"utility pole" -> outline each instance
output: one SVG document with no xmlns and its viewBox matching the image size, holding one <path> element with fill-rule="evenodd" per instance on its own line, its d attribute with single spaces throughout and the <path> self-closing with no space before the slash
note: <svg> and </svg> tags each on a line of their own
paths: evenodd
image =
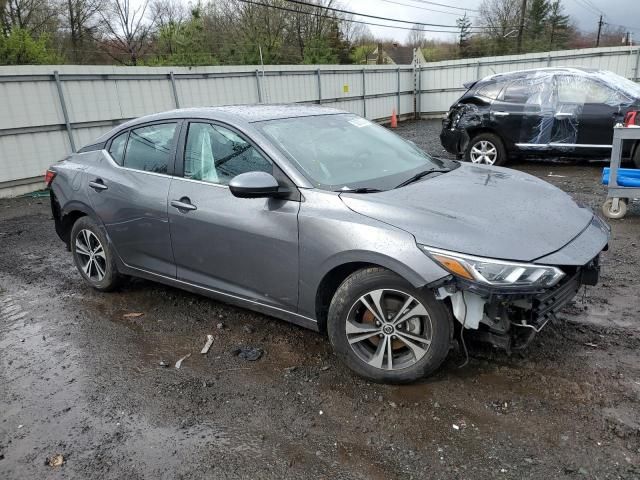
<svg viewBox="0 0 640 480">
<path fill-rule="evenodd" d="M 517 54 L 521 53 L 523 35 L 525 20 L 527 0 L 522 0 L 520 16 L 520 21 L 518 31 L 516 51 Z"/>
<path fill-rule="evenodd" d="M 599 19 L 598 26 L 598 30 L 597 34 L 596 47 L 599 47 L 600 43 L 601 32 L 603 23 L 603 17 L 601 14 Z"/>
</svg>

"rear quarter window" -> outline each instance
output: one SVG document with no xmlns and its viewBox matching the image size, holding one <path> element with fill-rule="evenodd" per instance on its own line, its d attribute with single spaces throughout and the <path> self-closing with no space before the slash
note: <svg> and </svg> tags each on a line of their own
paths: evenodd
<svg viewBox="0 0 640 480">
<path fill-rule="evenodd" d="M 108 151 L 113 159 L 117 164 L 121 166 L 123 165 L 124 157 L 128 136 L 128 130 L 113 139 L 110 146 Z"/>
</svg>

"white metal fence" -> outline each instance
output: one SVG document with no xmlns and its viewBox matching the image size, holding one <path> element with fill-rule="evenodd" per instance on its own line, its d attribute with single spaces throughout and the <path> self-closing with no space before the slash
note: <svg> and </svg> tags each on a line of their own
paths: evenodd
<svg viewBox="0 0 640 480">
<path fill-rule="evenodd" d="M 636 80 L 639 76 L 640 49 L 636 47 L 620 47 L 568 51 L 429 63 L 416 70 L 412 65 L 394 66 L 270 66 L 258 69 L 254 66 L 177 68 L 86 66 L 42 66 L 0 67 L 0 197 L 19 194 L 41 188 L 43 171 L 51 164 L 125 120 L 147 114 L 182 107 L 234 104 L 298 102 L 319 103 L 353 112 L 371 119 L 387 119 L 394 108 L 400 116 L 412 116 L 416 112 L 426 115 L 444 112 L 463 91 L 462 83 L 494 73 L 545 66 L 580 66 L 606 69 Z"/>
</svg>

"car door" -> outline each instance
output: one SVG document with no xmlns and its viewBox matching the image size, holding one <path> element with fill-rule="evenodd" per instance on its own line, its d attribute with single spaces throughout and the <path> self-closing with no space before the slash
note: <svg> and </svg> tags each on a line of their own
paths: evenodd
<svg viewBox="0 0 640 480">
<path fill-rule="evenodd" d="M 577 147 L 609 149 L 612 142 L 614 125 L 622 120 L 623 115 L 622 104 L 629 104 L 632 100 L 613 88 L 597 80 L 583 76 L 563 75 L 558 78 L 558 98 L 560 109 L 567 110 L 567 105 L 573 105 L 575 112 L 575 122 L 577 131 L 574 142 Z"/>
<path fill-rule="evenodd" d="M 131 267 L 175 278 L 176 270 L 171 246 L 167 206 L 167 200 L 174 166 L 175 152 L 180 123 L 175 121 L 143 125 L 126 131 L 111 140 L 89 176 L 88 190 L 93 208 L 103 223 L 116 251 L 124 263 Z"/>
<path fill-rule="evenodd" d="M 238 174 L 253 171 L 267 171 L 280 179 L 284 177 L 273 163 L 246 137 L 230 127 L 199 120 L 190 122 L 180 144 L 178 158 L 183 166 L 183 177 L 173 179 L 169 195 L 169 216 L 171 235 L 178 279 L 224 293 L 292 311 L 296 309 L 298 293 L 298 221 L 299 201 L 270 198 L 247 199 L 234 197 L 228 187 L 229 181 Z"/>
<path fill-rule="evenodd" d="M 492 127 L 504 140 L 521 148 L 544 146 L 548 145 L 547 129 L 550 133 L 550 127 L 548 119 L 551 115 L 548 111 L 551 92 L 549 75 L 532 78 L 521 78 L 508 82 L 492 105 L 490 115 Z"/>
</svg>

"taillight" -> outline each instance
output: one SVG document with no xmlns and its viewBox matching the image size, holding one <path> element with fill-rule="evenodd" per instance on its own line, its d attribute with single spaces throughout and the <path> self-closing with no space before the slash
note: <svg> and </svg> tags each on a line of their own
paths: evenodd
<svg viewBox="0 0 640 480">
<path fill-rule="evenodd" d="M 56 172 L 52 170 L 48 169 L 45 174 L 45 183 L 47 187 L 48 188 L 49 188 L 56 175 Z"/>
</svg>

